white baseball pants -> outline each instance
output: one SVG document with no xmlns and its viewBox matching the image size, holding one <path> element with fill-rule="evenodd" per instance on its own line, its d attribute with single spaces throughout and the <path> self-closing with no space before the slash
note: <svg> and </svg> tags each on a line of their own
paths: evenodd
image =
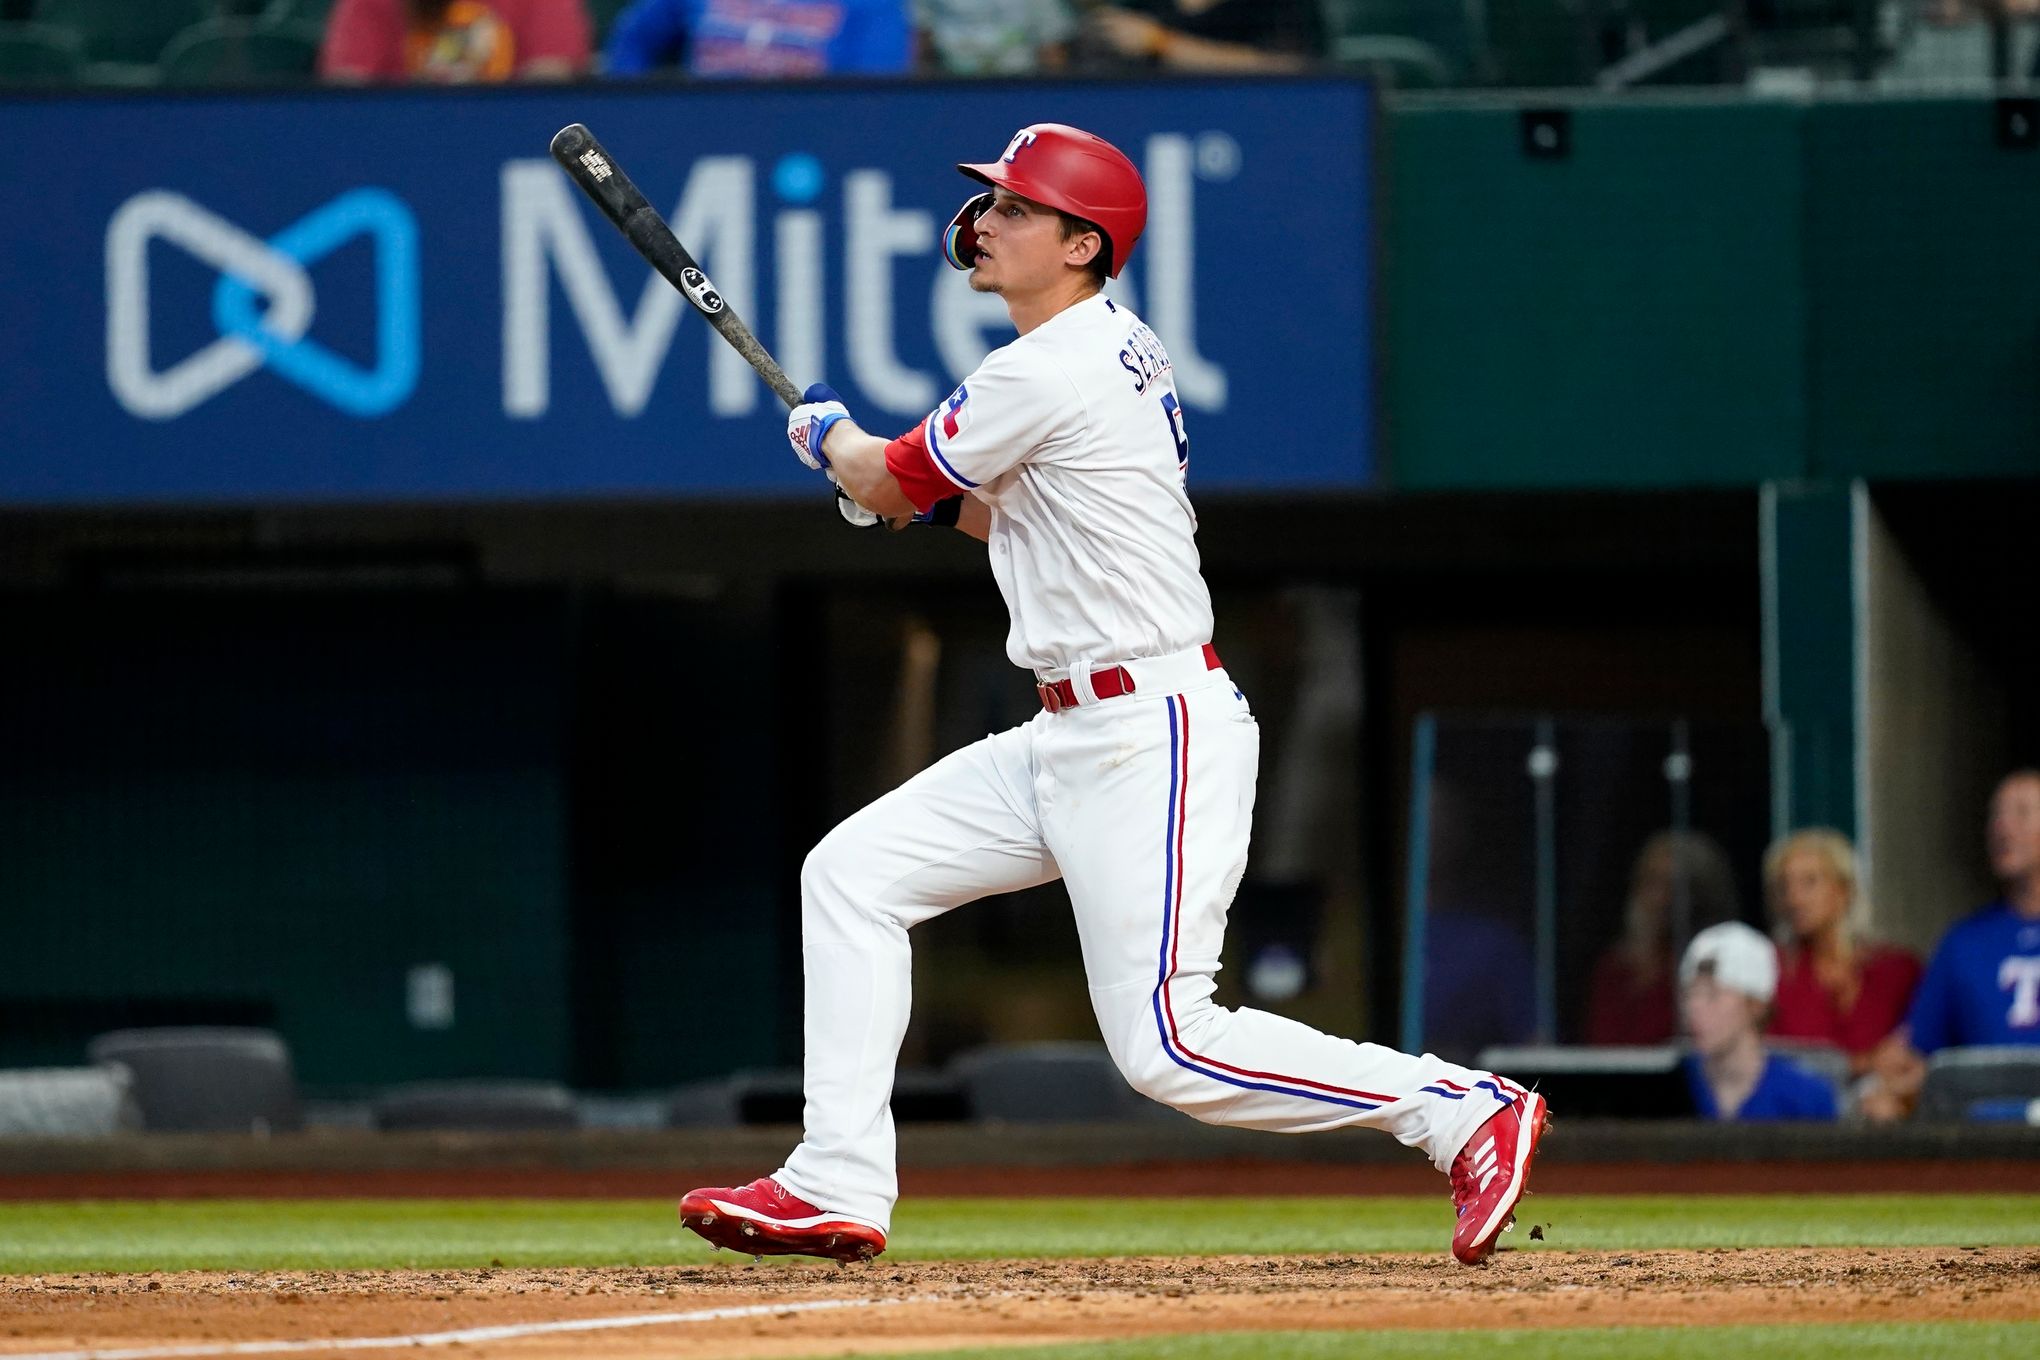
<svg viewBox="0 0 2040 1360">
<path fill-rule="evenodd" d="M 898 1192 L 890 1092 L 911 1003 L 910 928 L 966 902 L 1063 878 L 1072 903 L 1095 1013 L 1109 1053 L 1135 1090 L 1210 1123 L 1300 1133 L 1355 1125 L 1386 1130 L 1445 1170 L 1472 1133 L 1511 1098 L 1513 1088 L 1484 1072 L 1331 1036 L 1273 1014 L 1212 1004 L 1227 911 L 1246 864 L 1258 761 L 1258 724 L 1230 680 L 1196 652 L 1130 664 L 1136 692 L 1038 717 L 955 752 L 841 823 L 807 857 L 802 878 L 805 987 L 805 1137 L 776 1178 L 799 1197 L 887 1231 Z M 1091 698 L 1087 674 L 1070 677 L 1084 700 Z"/>
</svg>

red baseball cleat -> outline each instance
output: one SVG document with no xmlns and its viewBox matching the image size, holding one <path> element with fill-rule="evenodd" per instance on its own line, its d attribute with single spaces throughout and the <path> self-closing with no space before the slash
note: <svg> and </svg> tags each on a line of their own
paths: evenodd
<svg viewBox="0 0 2040 1360">
<path fill-rule="evenodd" d="M 1491 1254 L 1501 1233 L 1513 1223 L 1515 1208 L 1525 1192 L 1530 1167 L 1538 1143 L 1550 1120 L 1544 1097 L 1528 1091 L 1483 1123 L 1455 1159 L 1450 1176 L 1457 1219 L 1452 1244 L 1453 1256 L 1466 1265 L 1480 1264 Z"/>
<path fill-rule="evenodd" d="M 709 1187 L 690 1191 L 678 1204 L 681 1222 L 716 1247 L 757 1255 L 808 1255 L 845 1262 L 869 1260 L 885 1250 L 886 1235 L 876 1227 L 827 1212 L 796 1196 L 768 1176 L 736 1188 Z"/>
</svg>

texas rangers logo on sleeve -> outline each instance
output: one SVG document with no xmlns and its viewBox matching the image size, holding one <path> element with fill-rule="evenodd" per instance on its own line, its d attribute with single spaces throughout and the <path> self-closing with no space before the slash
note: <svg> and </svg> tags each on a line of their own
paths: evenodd
<svg viewBox="0 0 2040 1360">
<path fill-rule="evenodd" d="M 968 428 L 970 421 L 968 386 L 960 385 L 945 403 L 940 415 L 940 423 L 943 436 L 952 440 Z"/>
<path fill-rule="evenodd" d="M 930 414 L 925 424 L 925 432 L 928 451 L 942 471 L 952 482 L 965 489 L 975 489 L 980 484 L 966 477 L 955 467 L 944 447 L 944 440 L 952 441 L 969 428 L 971 418 L 967 385 L 960 385 L 940 408 Z"/>
</svg>

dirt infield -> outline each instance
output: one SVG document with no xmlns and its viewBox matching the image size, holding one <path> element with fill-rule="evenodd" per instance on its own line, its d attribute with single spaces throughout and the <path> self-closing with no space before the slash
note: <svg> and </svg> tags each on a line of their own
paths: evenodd
<svg viewBox="0 0 2040 1360">
<path fill-rule="evenodd" d="M 845 1268 L 806 1262 L 731 1263 L 653 1269 L 57 1275 L 0 1280 L 0 1356 L 96 1349 L 405 1336 L 486 1327 L 515 1329 L 564 1321 L 666 1317 L 653 1325 L 462 1339 L 447 1351 L 469 1360 L 647 1360 L 682 1353 L 737 1357 L 787 1357 L 1235 1330 L 1659 1325 L 2040 1320 L 2040 1251 L 2032 1248 L 1806 1249 L 1586 1253 L 1554 1251 L 1530 1242 L 1473 1271 L 1440 1256 L 1177 1258 L 890 1264 Z M 694 1316 L 750 1308 L 748 1316 Z"/>
</svg>

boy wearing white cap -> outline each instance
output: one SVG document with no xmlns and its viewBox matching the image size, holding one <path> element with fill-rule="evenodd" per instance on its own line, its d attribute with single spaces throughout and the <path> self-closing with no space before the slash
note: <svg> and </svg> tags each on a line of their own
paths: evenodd
<svg viewBox="0 0 2040 1360">
<path fill-rule="evenodd" d="M 1749 1121 L 1834 1120 L 1838 1114 L 1835 1092 L 1826 1081 L 1767 1051 L 1761 1037 L 1765 1017 L 1776 991 L 1779 967 L 1773 942 L 1748 925 L 1732 922 L 1711 926 L 1693 937 L 1680 964 L 1681 1012 L 1694 1050 L 1684 1063 L 1697 1114 L 1703 1119 Z"/>
</svg>

